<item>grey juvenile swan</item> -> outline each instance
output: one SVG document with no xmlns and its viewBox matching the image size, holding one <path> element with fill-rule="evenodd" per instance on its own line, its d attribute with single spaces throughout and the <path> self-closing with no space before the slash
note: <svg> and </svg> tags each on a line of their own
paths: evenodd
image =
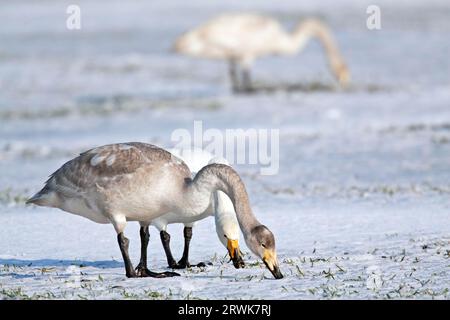
<svg viewBox="0 0 450 320">
<path fill-rule="evenodd" d="M 245 186 L 236 171 L 229 166 L 221 164 L 211 164 L 202 168 L 192 180 L 190 170 L 184 162 L 165 150 L 150 144 L 132 142 L 101 146 L 87 151 L 66 163 L 49 177 L 43 189 L 27 201 L 36 205 L 59 208 L 65 211 L 85 217 L 97 223 L 112 223 L 117 233 L 118 242 L 124 260 L 126 277 L 165 277 L 179 275 L 173 272 L 155 273 L 147 269 L 147 247 L 149 240 L 149 232 L 148 227 L 152 220 L 170 212 L 188 216 L 204 212 L 210 204 L 211 194 L 219 190 L 228 195 L 234 206 L 238 221 L 248 247 L 256 255 L 262 259 L 275 278 L 282 278 L 277 259 L 274 236 L 271 231 L 257 220 L 252 211 Z M 138 221 L 141 226 L 141 256 L 139 265 L 134 269 L 128 253 L 129 240 L 124 236 L 124 230 L 128 221 Z"/>
</svg>

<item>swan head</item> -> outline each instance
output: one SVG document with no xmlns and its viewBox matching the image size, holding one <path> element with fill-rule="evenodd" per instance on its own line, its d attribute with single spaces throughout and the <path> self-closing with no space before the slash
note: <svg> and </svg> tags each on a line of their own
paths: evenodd
<svg viewBox="0 0 450 320">
<path fill-rule="evenodd" d="M 258 225 L 252 229 L 250 235 L 246 238 L 246 242 L 251 251 L 256 255 L 261 258 L 266 266 L 270 271 L 275 278 L 278 279 L 284 278 L 279 268 L 275 246 L 275 241 L 274 237 L 272 233 L 266 226 L 262 225 Z"/>
<path fill-rule="evenodd" d="M 350 84 L 351 78 L 350 72 L 346 64 L 344 63 L 338 63 L 333 65 L 332 64 L 332 69 L 335 76 L 341 87 L 346 88 Z"/>
</svg>

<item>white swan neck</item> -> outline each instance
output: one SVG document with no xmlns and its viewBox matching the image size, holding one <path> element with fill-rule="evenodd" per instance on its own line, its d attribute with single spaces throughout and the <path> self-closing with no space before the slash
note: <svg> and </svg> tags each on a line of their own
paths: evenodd
<svg viewBox="0 0 450 320">
<path fill-rule="evenodd" d="M 232 212 L 234 211 L 234 207 L 232 202 L 228 196 L 223 192 L 221 191 L 217 191 L 217 201 L 216 205 L 217 207 L 216 211 L 220 213 L 224 213 L 223 212 L 227 213 Z"/>
<path fill-rule="evenodd" d="M 320 41 L 324 48 L 328 58 L 331 67 L 334 68 L 339 66 L 343 64 L 343 60 L 335 41 L 331 34 L 330 30 L 325 24 L 320 21 L 316 19 L 307 19 L 299 24 L 296 28 L 292 35 L 292 41 L 298 49 L 296 50 L 301 50 L 312 37 L 316 37 Z"/>
</svg>

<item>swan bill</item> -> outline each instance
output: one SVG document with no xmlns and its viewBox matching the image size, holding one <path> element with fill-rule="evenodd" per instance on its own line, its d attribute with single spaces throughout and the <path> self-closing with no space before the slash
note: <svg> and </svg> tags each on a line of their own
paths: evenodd
<svg viewBox="0 0 450 320">
<path fill-rule="evenodd" d="M 228 252 L 235 268 L 237 269 L 245 267 L 245 263 L 243 259 L 242 258 L 239 247 L 238 240 L 234 240 L 228 239 L 227 242 L 227 246 Z"/>
<path fill-rule="evenodd" d="M 264 263 L 269 270 L 271 272 L 275 279 L 281 279 L 284 277 L 279 268 L 278 262 L 277 259 L 276 254 L 273 250 L 267 249 L 264 250 L 263 261 Z"/>
</svg>

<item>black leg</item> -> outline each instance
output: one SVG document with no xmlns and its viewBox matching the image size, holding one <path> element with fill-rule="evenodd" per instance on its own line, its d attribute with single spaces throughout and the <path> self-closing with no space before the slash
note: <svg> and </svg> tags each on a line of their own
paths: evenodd
<svg viewBox="0 0 450 320">
<path fill-rule="evenodd" d="M 149 227 L 147 226 L 145 227 L 141 227 L 140 229 L 141 249 L 141 255 L 140 264 L 141 264 L 146 267 L 147 267 L 147 249 L 149 241 L 150 236 L 149 231 Z"/>
<path fill-rule="evenodd" d="M 252 91 L 252 87 L 251 80 L 250 71 L 248 68 L 244 68 L 242 71 L 242 81 L 243 91 L 247 92 L 251 92 Z"/>
<path fill-rule="evenodd" d="M 238 92 L 240 91 L 239 85 L 239 81 L 237 71 L 237 66 L 235 61 L 234 60 L 230 60 L 229 63 L 229 74 L 233 92 L 237 93 Z"/>
<path fill-rule="evenodd" d="M 140 262 L 136 269 L 136 275 L 140 277 L 149 277 L 162 278 L 175 276 L 179 276 L 179 274 L 172 272 L 166 272 L 158 273 L 150 271 L 147 266 L 147 250 L 150 236 L 149 231 L 149 227 L 145 226 L 140 228 L 141 248 L 141 257 Z"/>
<path fill-rule="evenodd" d="M 140 261 L 137 267 L 136 268 L 136 272 L 138 276 L 143 277 L 149 270 L 147 268 L 147 251 L 149 240 L 150 235 L 149 232 L 149 227 L 147 226 L 141 226 L 140 230 L 141 250 L 141 254 Z"/>
<path fill-rule="evenodd" d="M 130 278 L 135 277 L 137 277 L 135 270 L 134 270 L 128 253 L 129 241 L 124 235 L 123 233 L 119 233 L 118 236 L 118 241 L 119 245 L 125 265 L 126 276 Z"/>
<path fill-rule="evenodd" d="M 178 263 L 178 265 L 182 268 L 190 267 L 189 260 L 189 250 L 190 242 L 192 238 L 192 227 L 184 227 L 183 233 L 184 235 L 184 241 L 185 239 L 183 254 L 181 259 Z"/>
<path fill-rule="evenodd" d="M 161 240 L 166 256 L 169 268 L 177 268 L 177 264 L 171 252 L 170 245 L 170 233 L 169 235 L 166 231 L 162 230 L 160 233 Z"/>
<path fill-rule="evenodd" d="M 178 268 L 182 269 L 187 267 L 191 267 L 191 265 L 189 262 L 189 250 L 190 242 L 192 238 L 192 227 L 184 227 L 184 231 L 183 231 L 185 243 L 184 244 L 183 256 L 178 263 L 177 269 Z M 196 265 L 193 266 L 200 267 L 205 267 L 206 265 L 205 263 L 201 262 Z"/>
</svg>

